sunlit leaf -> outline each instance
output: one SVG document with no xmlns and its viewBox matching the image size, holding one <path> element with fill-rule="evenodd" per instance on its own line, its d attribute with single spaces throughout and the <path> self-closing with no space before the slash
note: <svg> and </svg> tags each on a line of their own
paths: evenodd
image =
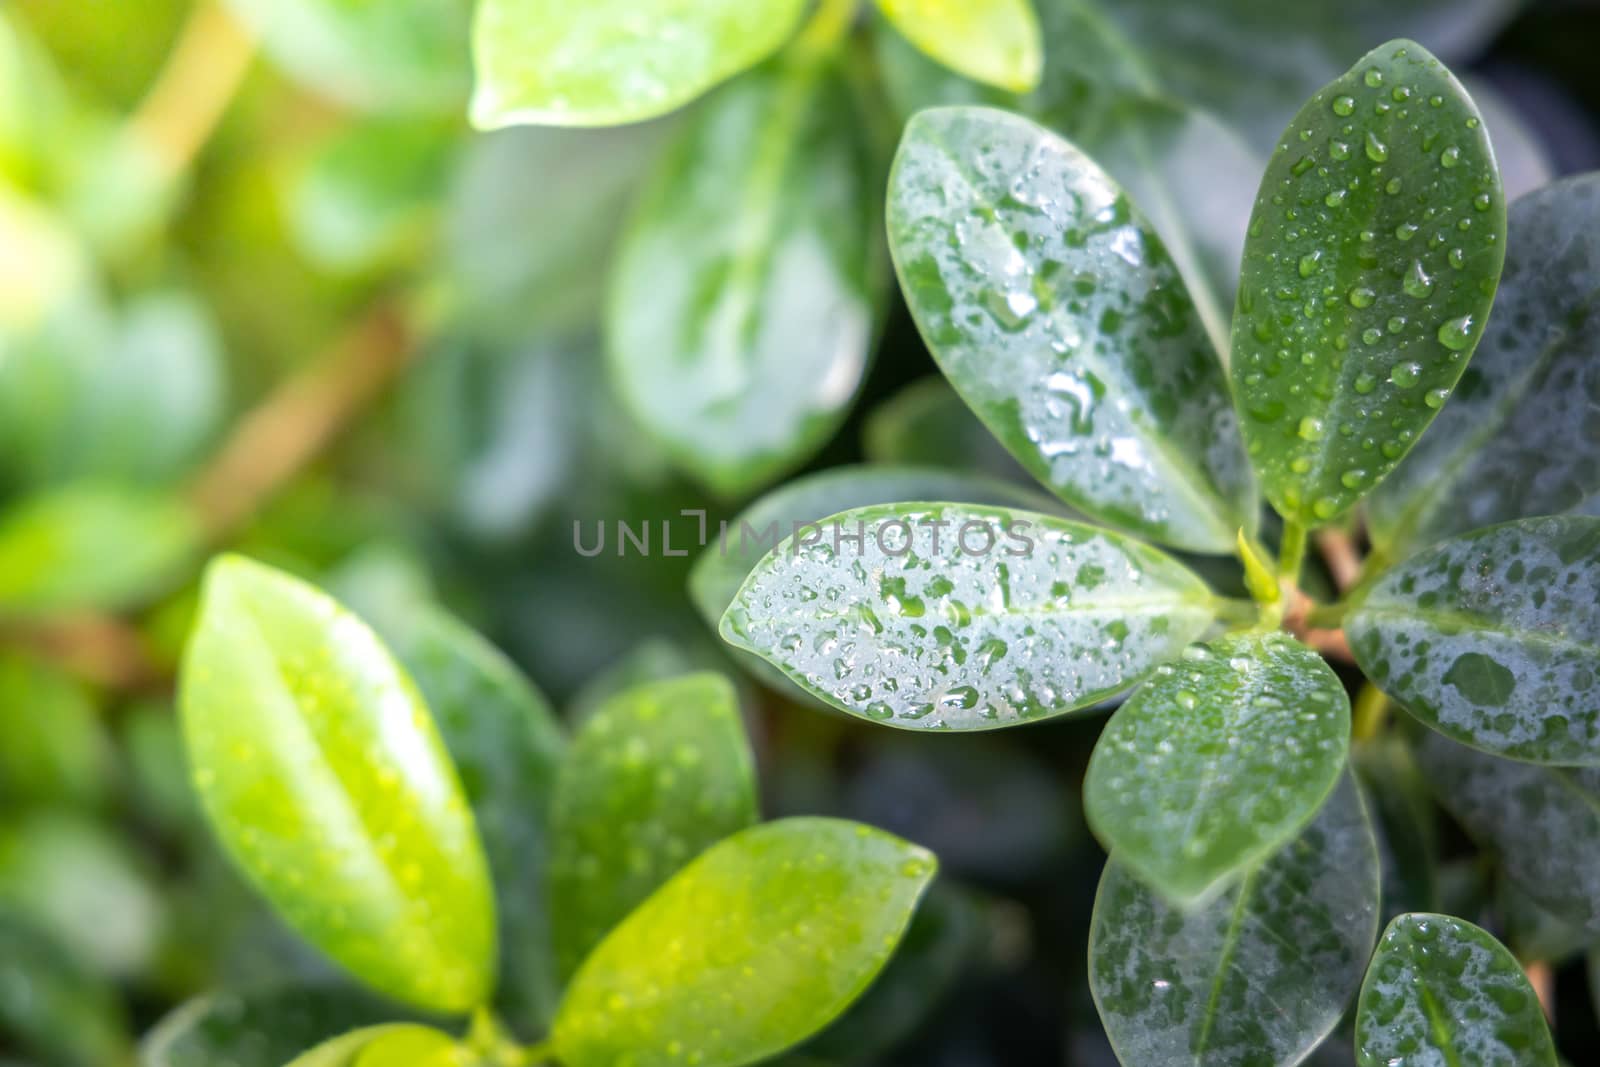
<svg viewBox="0 0 1600 1067">
<path fill-rule="evenodd" d="M 739 1067 L 788 1048 L 822 1028 L 861 994 L 893 953 L 935 871 L 935 859 L 925 850 L 860 824 L 821 818 L 792 818 L 749 829 L 711 848 L 651 896 L 596 948 L 573 979 L 553 1029 L 555 1054 L 566 1067 L 609 1067 L 625 1055 L 638 1067 L 669 1067 L 692 1059 L 703 1067 Z"/>
<path fill-rule="evenodd" d="M 878 6 L 899 32 L 929 56 L 968 77 L 1015 92 L 1024 92 L 1037 86 L 1043 69 L 1044 51 L 1038 19 L 1029 0 L 969 0 L 956 4 L 938 0 L 878 0 Z"/>
<path fill-rule="evenodd" d="M 89 804 L 105 797 L 113 775 L 113 755 L 110 739 L 88 688 L 57 668 L 12 652 L 0 656 L 0 747 L 0 803 Z"/>
<path fill-rule="evenodd" d="M 332 1039 L 296 1058 L 288 1067 L 450 1067 L 461 1062 L 459 1056 L 452 1053 L 456 1043 L 445 1034 L 427 1027 L 410 1024 L 386 1024 L 354 1031 Z"/>
<path fill-rule="evenodd" d="M 1483 333 L 1505 252 L 1506 216 L 1500 180 L 1486 131 L 1471 99 L 1441 63 L 1413 41 L 1393 41 L 1375 50 L 1310 99 L 1286 130 L 1261 185 L 1247 241 L 1233 332 L 1231 370 L 1246 439 L 1268 498 L 1283 516 L 1308 526 L 1335 519 L 1388 474 L 1444 405 Z"/>
<path fill-rule="evenodd" d="M 1478 749 L 1536 763 L 1600 764 L 1600 680 L 1594 668 L 1600 652 L 1600 519 L 1572 516 L 1517 521 L 1473 532 L 1435 545 L 1386 574 L 1357 601 L 1345 624 L 1351 647 L 1362 670 L 1424 723 Z"/>
<path fill-rule="evenodd" d="M 377 998 L 353 988 L 311 986 L 242 994 L 217 993 L 190 1000 L 167 1015 L 142 1041 L 140 1052 L 143 1067 L 281 1067 L 308 1049 L 357 1028 L 371 1026 L 393 1019 L 396 1009 Z"/>
<path fill-rule="evenodd" d="M 903 729 L 990 730 L 1087 707 L 1136 683 L 1198 636 L 1214 618 L 1214 599 L 1201 580 L 1173 559 L 1139 542 L 1100 529 L 1033 512 L 941 503 L 872 506 L 842 512 L 791 537 L 766 556 L 746 580 L 720 626 L 726 641 L 768 659 L 813 696 L 852 714 Z"/>
<path fill-rule="evenodd" d="M 1333 790 L 1346 764 L 1351 708 L 1342 683 L 1320 656 L 1285 635 L 1243 634 L 1188 648 L 1179 662 L 1162 665 L 1112 717 L 1093 753 L 1084 784 L 1085 814 L 1098 837 L 1120 863 L 1169 899 L 1188 905 L 1215 892 L 1229 877 L 1277 850 L 1306 826 Z"/>
<path fill-rule="evenodd" d="M 1253 489 L 1220 364 L 1178 273 L 1163 245 L 1108 176 L 1076 148 L 1028 120 L 990 109 L 948 108 L 923 112 L 909 122 L 895 165 L 889 196 L 889 237 L 902 288 L 928 346 L 956 389 L 1030 473 L 1080 510 L 1180 548 L 1230 554 L 1237 530 L 1254 526 Z"/>
</svg>

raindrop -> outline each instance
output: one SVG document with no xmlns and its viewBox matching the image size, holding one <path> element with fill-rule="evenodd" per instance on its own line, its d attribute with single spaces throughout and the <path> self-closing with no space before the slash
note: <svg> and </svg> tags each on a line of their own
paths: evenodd
<svg viewBox="0 0 1600 1067">
<path fill-rule="evenodd" d="M 1338 189 L 1328 193 L 1324 199 L 1325 205 L 1329 207 L 1339 207 L 1347 197 L 1347 190 L 1343 189 Z"/>
<path fill-rule="evenodd" d="M 1373 88 L 1381 86 L 1384 80 L 1382 72 L 1376 68 L 1369 68 L 1364 75 L 1364 81 L 1367 86 Z"/>
<path fill-rule="evenodd" d="M 1319 269 L 1322 252 L 1318 250 L 1301 257 L 1298 266 L 1299 275 L 1303 278 L 1309 278 Z"/>
<path fill-rule="evenodd" d="M 1420 379 L 1423 369 L 1421 365 L 1413 360 L 1397 364 L 1391 368 L 1390 380 L 1396 387 L 1404 389 L 1410 388 L 1416 385 Z"/>
<path fill-rule="evenodd" d="M 1434 409 L 1438 409 L 1442 407 L 1448 399 L 1450 394 L 1449 389 L 1438 389 L 1430 390 L 1425 396 L 1425 402 L 1427 406 Z"/>
<path fill-rule="evenodd" d="M 1350 290 L 1348 296 L 1349 303 L 1356 308 L 1365 308 L 1371 305 L 1376 295 L 1372 288 L 1362 287 L 1357 287 Z"/>
<path fill-rule="evenodd" d="M 1355 101 L 1351 96 L 1345 95 L 1341 95 L 1332 101 L 1332 108 L 1335 113 L 1341 116 L 1348 116 L 1353 113 L 1355 106 Z"/>
<path fill-rule="evenodd" d="M 1336 499 L 1328 497 L 1321 497 L 1314 502 L 1312 510 L 1317 517 L 1325 519 L 1331 518 L 1338 512 L 1339 504 Z"/>
<path fill-rule="evenodd" d="M 1459 147 L 1453 145 L 1444 149 L 1440 156 L 1440 162 L 1441 166 L 1448 169 L 1456 167 L 1460 161 L 1461 153 Z"/>
<path fill-rule="evenodd" d="M 1419 227 L 1415 224 L 1409 222 L 1405 222 L 1396 227 L 1394 232 L 1396 238 L 1402 241 L 1409 241 L 1418 231 Z"/>
<path fill-rule="evenodd" d="M 1438 340 L 1452 351 L 1463 351 L 1471 345 L 1474 331 L 1474 321 L 1472 316 L 1468 315 L 1451 319 L 1441 325 L 1437 333 Z"/>
<path fill-rule="evenodd" d="M 1365 151 L 1368 158 L 1375 162 L 1384 162 L 1388 157 L 1388 148 L 1370 129 L 1366 135 Z"/>
<path fill-rule="evenodd" d="M 1375 376 L 1367 372 L 1363 372 L 1358 375 L 1353 384 L 1356 392 L 1363 395 L 1371 393 L 1376 386 L 1377 380 Z"/>
<path fill-rule="evenodd" d="M 1433 287 L 1433 279 L 1426 273 L 1420 260 L 1413 260 L 1410 268 L 1407 272 L 1403 282 L 1403 288 L 1407 295 L 1416 298 L 1424 298 L 1430 295 Z"/>
<path fill-rule="evenodd" d="M 1396 177 L 1390 179 L 1385 186 L 1386 192 L 1390 195 L 1394 195 L 1400 193 L 1402 186 L 1401 178 Z"/>
<path fill-rule="evenodd" d="M 1322 439 L 1325 433 L 1325 428 L 1322 420 L 1309 416 L 1304 416 L 1300 421 L 1296 432 L 1301 439 L 1309 441 L 1317 441 Z"/>
</svg>

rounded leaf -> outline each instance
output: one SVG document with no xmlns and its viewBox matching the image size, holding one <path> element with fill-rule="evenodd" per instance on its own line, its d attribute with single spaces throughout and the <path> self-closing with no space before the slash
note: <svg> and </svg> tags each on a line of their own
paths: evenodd
<svg viewBox="0 0 1600 1067">
<path fill-rule="evenodd" d="M 482 1004 L 490 994 L 495 974 L 495 911 L 488 871 L 471 811 L 433 721 L 414 684 L 368 627 L 313 586 L 241 557 L 222 557 L 206 571 L 199 619 L 184 658 L 180 683 L 182 723 L 196 788 L 216 833 L 238 865 L 297 931 L 375 989 L 421 1007 L 457 1013 Z"/>
<path fill-rule="evenodd" d="M 1356 1016 L 1357 1067 L 1387 1067 L 1394 1064 L 1515 1064 L 1519 1067 L 1556 1067 L 1555 1051 L 1540 1002 L 1516 958 L 1489 933 L 1465 920 L 1439 914 L 1409 913 L 1396 917 L 1384 932 L 1361 989 Z"/>
<path fill-rule="evenodd" d="M 1505 253 L 1506 216 L 1499 174 L 1482 120 L 1466 91 L 1436 58 L 1412 41 L 1383 44 L 1310 99 L 1287 128 L 1262 180 L 1246 244 L 1232 338 L 1231 372 L 1248 447 L 1270 502 L 1285 517 L 1308 527 L 1334 520 L 1389 473 L 1430 423 L 1460 378 L 1485 327 Z"/>
<path fill-rule="evenodd" d="M 447 1035 L 427 1027 L 411 1024 L 386 1024 L 351 1032 L 332 1039 L 294 1059 L 287 1067 L 451 1067 L 460 1060 L 451 1054 L 456 1045 Z"/>
<path fill-rule="evenodd" d="M 939 0 L 878 0 L 878 7 L 900 33 L 930 57 L 967 77 L 1014 92 L 1025 92 L 1037 86 L 1043 70 L 1044 54 L 1039 21 L 1029 0 L 969 0 L 954 4 Z"/>
<path fill-rule="evenodd" d="M 813 696 L 854 715 L 906 729 L 984 730 L 1057 715 L 1089 706 L 1132 685 L 1201 634 L 1214 618 L 1214 598 L 1199 578 L 1172 558 L 1142 543 L 1102 529 L 1032 512 L 959 504 L 889 504 L 849 510 L 816 523 L 780 544 L 751 572 L 722 621 L 721 633 L 730 643 L 764 657 Z"/>
<path fill-rule="evenodd" d="M 892 955 L 937 864 L 929 852 L 865 825 L 823 818 L 790 818 L 745 830 L 708 850 L 651 896 L 594 950 L 572 981 L 552 1031 L 556 1057 L 567 1067 L 611 1067 L 624 1057 L 636 1067 L 671 1067 L 691 1061 L 703 1067 L 738 1067 L 780 1052 L 823 1028 L 862 993 Z"/>
</svg>

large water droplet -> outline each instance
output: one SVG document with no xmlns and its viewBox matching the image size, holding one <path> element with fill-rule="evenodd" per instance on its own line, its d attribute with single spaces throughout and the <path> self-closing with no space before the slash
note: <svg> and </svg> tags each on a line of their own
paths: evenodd
<svg viewBox="0 0 1600 1067">
<path fill-rule="evenodd" d="M 1397 364 L 1391 368 L 1390 380 L 1396 387 L 1404 389 L 1410 388 L 1416 385 L 1420 379 L 1423 369 L 1421 365 L 1413 360 Z"/>
<path fill-rule="evenodd" d="M 1453 145 L 1446 148 L 1441 152 L 1440 159 L 1441 166 L 1448 169 L 1456 167 L 1460 163 L 1461 153 L 1459 147 Z"/>
<path fill-rule="evenodd" d="M 1463 351 L 1472 345 L 1475 324 L 1472 316 L 1468 315 L 1449 320 L 1440 326 L 1437 335 L 1439 341 L 1453 351 Z"/>
<path fill-rule="evenodd" d="M 1355 101 L 1351 96 L 1345 95 L 1341 95 L 1333 100 L 1332 105 L 1332 110 L 1337 114 L 1341 116 L 1348 116 L 1352 114 L 1355 108 Z"/>
<path fill-rule="evenodd" d="M 1388 149 L 1385 143 L 1379 139 L 1375 133 L 1369 130 L 1366 134 L 1365 152 L 1368 158 L 1375 162 L 1385 162 L 1388 156 Z"/>
<path fill-rule="evenodd" d="M 1322 439 L 1325 433 L 1325 428 L 1322 420 L 1309 416 L 1301 418 L 1296 432 L 1301 439 L 1309 441 L 1317 441 Z"/>
<path fill-rule="evenodd" d="M 1433 288 L 1433 280 L 1426 272 L 1420 260 L 1413 260 L 1403 280 L 1403 288 L 1407 295 L 1420 299 L 1429 296 Z"/>
</svg>

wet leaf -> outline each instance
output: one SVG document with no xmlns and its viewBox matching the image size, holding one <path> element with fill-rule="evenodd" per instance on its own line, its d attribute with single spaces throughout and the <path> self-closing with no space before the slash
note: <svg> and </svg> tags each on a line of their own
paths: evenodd
<svg viewBox="0 0 1600 1067">
<path fill-rule="evenodd" d="M 1368 518 L 1374 541 L 1391 560 L 1403 557 L 1411 547 L 1493 523 L 1571 510 L 1600 489 L 1600 422 L 1593 413 L 1600 402 L 1600 336 L 1594 328 L 1600 308 L 1600 174 L 1588 174 L 1556 183 L 1516 201 L 1509 211 L 1510 234 L 1505 269 L 1485 335 L 1452 398 L 1414 450 L 1368 502 Z"/>
<path fill-rule="evenodd" d="M 1167 555 L 1119 534 L 1033 512 L 942 503 L 881 505 L 845 511 L 787 540 L 764 558 L 747 579 L 721 623 L 723 638 L 765 658 L 818 699 L 860 717 L 907 729 L 982 730 L 1053 716 L 1087 707 L 1136 683 L 1198 636 L 1214 619 L 1214 600 L 1200 579 Z"/>
<path fill-rule="evenodd" d="M 1574 516 L 1517 521 L 1473 532 L 1433 546 L 1386 574 L 1354 604 L 1345 628 L 1358 663 L 1381 688 L 1427 725 L 1478 749 L 1532 762 L 1562 764 L 1600 764 L 1600 680 L 1593 669 L 1600 652 L 1600 519 Z"/>
<path fill-rule="evenodd" d="M 1203 1067 L 1272 1067 L 1299 1063 L 1336 1025 L 1360 983 L 1377 929 L 1378 861 L 1370 824 L 1352 778 L 1346 776 L 1312 824 L 1297 838 L 1214 901 L 1187 913 L 1164 902 L 1113 858 L 1102 877 L 1090 933 L 1090 985 L 1104 1026 L 1124 1067 L 1167 1067 L 1180 1063 Z"/>
<path fill-rule="evenodd" d="M 355 988 L 311 986 L 245 993 L 217 993 L 197 998 L 178 1007 L 152 1029 L 141 1044 L 140 1059 L 144 1067 L 281 1067 L 306 1050 L 356 1028 L 372 1026 L 394 1018 L 395 1008 Z"/>
<path fill-rule="evenodd" d="M 677 109 L 733 75 L 755 65 L 781 47 L 795 31 L 808 6 L 804 0 L 618 0 L 570 3 L 565 0 L 484 0 L 478 5 L 473 36 L 478 81 L 471 106 L 473 123 L 483 129 L 523 123 L 571 126 L 618 125 L 658 116 Z"/>
<path fill-rule="evenodd" d="M 902 35 L 930 57 L 968 77 L 1017 93 L 1033 89 L 1040 80 L 1044 58 L 1039 21 L 1029 0 L 971 0 L 957 5 L 937 0 L 878 0 L 878 7 Z"/>
<path fill-rule="evenodd" d="M 1385 930 L 1362 987 L 1355 1021 L 1358 1067 L 1385 1067 L 1396 1063 L 1507 1064 L 1556 1067 L 1555 1051 L 1538 998 L 1514 956 L 1487 932 L 1463 919 L 1428 913 L 1399 915 Z"/>
<path fill-rule="evenodd" d="M 1162 665 L 1110 719 L 1089 763 L 1084 789 L 1085 816 L 1101 841 L 1121 865 L 1169 899 L 1188 906 L 1213 894 L 1233 875 L 1279 849 L 1303 829 L 1325 802 L 1346 766 L 1351 708 L 1342 683 L 1320 656 L 1283 634 L 1240 634 L 1188 648 L 1179 662 Z"/>
<path fill-rule="evenodd" d="M 1269 499 L 1281 514 L 1308 527 L 1335 519 L 1393 470 L 1449 397 L 1484 329 L 1504 258 L 1506 222 L 1503 192 L 1486 131 L 1470 98 L 1440 61 L 1411 41 L 1393 41 L 1376 49 L 1310 99 L 1286 130 L 1261 185 L 1246 245 L 1233 334 L 1231 371 L 1249 449 Z"/>
<path fill-rule="evenodd" d="M 902 288 L 932 353 L 955 388 L 1030 473 L 1079 510 L 1181 548 L 1226 554 L 1239 527 L 1254 527 L 1253 491 L 1221 367 L 1174 264 L 1153 232 L 1107 175 L 1076 148 L 1026 119 L 985 108 L 942 108 L 921 113 L 909 122 L 892 175 L 889 202 L 890 242 Z"/>
<path fill-rule="evenodd" d="M 222 557 L 207 570 L 199 621 L 186 651 L 180 683 L 181 715 L 196 788 L 214 829 L 239 867 L 299 933 L 373 987 L 400 1000 L 441 1011 L 461 1012 L 486 1001 L 494 983 L 496 934 L 492 887 L 472 814 L 434 723 L 411 680 L 366 625 L 314 588 L 272 569 L 239 557 Z"/>
<path fill-rule="evenodd" d="M 892 955 L 937 867 L 931 853 L 864 825 L 824 818 L 792 818 L 748 829 L 711 848 L 652 895 L 594 950 L 572 981 L 553 1030 L 556 1055 L 567 1067 L 609 1067 L 625 1055 L 638 1067 L 668 1067 L 691 1059 L 704 1067 L 740 1067 L 784 1050 L 821 1029 L 860 995 Z M 742 1005 L 759 1005 L 760 1011 L 738 1011 Z"/>
<path fill-rule="evenodd" d="M 858 123 L 839 120 L 853 109 L 844 83 L 829 66 L 809 57 L 763 67 L 715 94 L 690 118 L 649 182 L 623 241 L 612 278 L 606 326 L 611 381 L 643 427 L 683 469 L 720 494 L 731 497 L 764 485 L 811 454 L 836 429 L 866 370 L 879 297 L 875 166 Z"/>
<path fill-rule="evenodd" d="M 570 977 L 593 947 L 641 902 L 707 847 L 757 820 L 753 765 L 733 688 L 721 675 L 701 673 L 637 687 L 608 700 L 579 730 L 557 780 L 553 811 L 554 849 L 550 866 L 550 906 L 560 975 Z"/>
</svg>

